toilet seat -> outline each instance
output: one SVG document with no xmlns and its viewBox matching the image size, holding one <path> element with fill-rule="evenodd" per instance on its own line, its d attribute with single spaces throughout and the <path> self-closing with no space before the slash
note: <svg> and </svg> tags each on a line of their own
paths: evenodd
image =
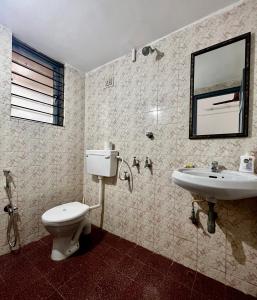
<svg viewBox="0 0 257 300">
<path fill-rule="evenodd" d="M 59 225 L 64 223 L 68 225 L 69 224 L 74 223 L 74 221 L 78 221 L 82 218 L 83 218 L 87 211 L 89 211 L 89 206 L 85 204 L 78 202 L 69 202 L 71 203 L 66 203 L 52 208 L 45 212 L 42 216 L 42 222 L 46 225 L 59 226 Z"/>
</svg>

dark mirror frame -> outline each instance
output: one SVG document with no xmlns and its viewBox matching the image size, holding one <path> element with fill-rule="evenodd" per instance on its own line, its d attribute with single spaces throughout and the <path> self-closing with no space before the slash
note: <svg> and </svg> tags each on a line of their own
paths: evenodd
<svg viewBox="0 0 257 300">
<path fill-rule="evenodd" d="M 189 139 L 199 139 L 222 138 L 227 138 L 244 137 L 248 137 L 248 126 L 249 104 L 249 95 L 250 73 L 250 63 L 251 41 L 251 33 L 250 32 L 236 37 L 214 45 L 201 50 L 195 52 L 191 54 L 191 62 L 190 85 L 190 104 L 189 127 Z M 245 79 L 244 92 L 245 97 L 244 102 L 244 112 L 243 133 L 216 134 L 206 135 L 198 135 L 194 134 L 194 128 L 196 120 L 194 120 L 195 113 L 194 96 L 195 98 L 194 91 L 194 83 L 195 61 L 195 57 L 204 53 L 215 50 L 222 47 L 229 45 L 236 42 L 241 40 L 245 40 L 245 68 L 244 75 Z"/>
</svg>

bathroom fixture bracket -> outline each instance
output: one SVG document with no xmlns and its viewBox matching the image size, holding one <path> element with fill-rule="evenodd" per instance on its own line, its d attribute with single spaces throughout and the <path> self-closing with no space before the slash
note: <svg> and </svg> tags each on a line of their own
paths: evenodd
<svg viewBox="0 0 257 300">
<path fill-rule="evenodd" d="M 133 48 L 131 51 L 131 58 L 132 62 L 136 62 L 136 58 L 137 52 L 136 48 Z"/>
<path fill-rule="evenodd" d="M 146 136 L 150 139 L 153 140 L 154 138 L 153 132 L 146 132 Z"/>
<path fill-rule="evenodd" d="M 152 48 L 151 46 L 144 46 L 146 47 L 142 48 L 142 53 L 144 56 L 148 56 L 148 55 L 153 53 L 155 50 L 156 54 L 156 59 L 157 61 L 161 59 L 164 55 L 165 54 L 156 48 Z"/>
</svg>

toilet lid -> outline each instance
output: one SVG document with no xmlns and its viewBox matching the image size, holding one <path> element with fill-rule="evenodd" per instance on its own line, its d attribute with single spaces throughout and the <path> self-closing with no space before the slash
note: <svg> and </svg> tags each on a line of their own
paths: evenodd
<svg viewBox="0 0 257 300">
<path fill-rule="evenodd" d="M 55 207 L 45 212 L 42 216 L 42 221 L 45 222 L 62 222 L 69 221 L 73 219 L 77 218 L 83 215 L 89 210 L 89 206 L 85 204 L 83 204 L 79 202 L 71 202 L 69 203 L 63 204 Z"/>
</svg>

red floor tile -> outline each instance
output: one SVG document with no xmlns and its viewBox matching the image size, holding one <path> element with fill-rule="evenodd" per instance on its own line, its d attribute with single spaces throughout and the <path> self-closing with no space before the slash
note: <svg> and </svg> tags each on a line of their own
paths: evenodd
<svg viewBox="0 0 257 300">
<path fill-rule="evenodd" d="M 103 277 L 109 272 L 110 268 L 107 264 L 100 260 L 95 260 L 93 264 L 87 264 L 89 265 L 84 264 L 79 270 L 79 272 L 74 275 L 69 281 L 67 281 L 61 286 L 58 289 L 61 295 L 66 299 L 85 299 L 96 286 L 99 281 L 103 279 Z"/>
<path fill-rule="evenodd" d="M 102 243 L 94 244 L 89 250 L 89 252 L 96 257 L 103 257 L 107 251 L 108 251 L 111 246 L 104 242 L 100 242 Z"/>
<path fill-rule="evenodd" d="M 52 238 L 48 236 L 39 241 L 27 245 L 17 253 L 0 256 L 0 300 L 21 299 L 27 300 L 32 299 L 64 300 L 71 299 L 81 300 L 92 299 L 131 300 L 135 299 L 160 300 L 216 300 L 246 300 L 255 299 L 220 283 L 150 251 L 93 226 L 91 235 L 82 237 L 80 251 L 63 262 L 55 262 L 50 259 L 52 243 Z"/>
<path fill-rule="evenodd" d="M 146 260 L 146 264 L 151 267 L 162 273 L 166 275 L 168 273 L 173 262 L 170 260 L 160 255 L 154 253 Z"/>
<path fill-rule="evenodd" d="M 191 289 L 186 288 L 184 285 L 182 285 L 177 282 L 173 282 L 173 290 L 171 295 L 171 299 L 174 300 L 190 300 L 191 298 Z"/>
<path fill-rule="evenodd" d="M 121 300 L 136 300 L 143 299 L 141 300 L 147 299 L 151 300 L 149 296 L 150 295 L 144 294 L 144 292 L 143 287 L 137 283 L 136 282 L 132 282 L 127 288 L 123 290 L 117 298 Z"/>
<path fill-rule="evenodd" d="M 84 276 L 78 273 L 70 280 L 65 283 L 58 289 L 59 293 L 63 296 L 64 299 L 68 300 L 72 300 L 87 299 L 87 295 L 88 297 L 92 291 L 96 286 L 96 281 L 92 280 L 89 279 L 91 278 L 86 278 L 86 276 Z"/>
<path fill-rule="evenodd" d="M 50 269 L 46 274 L 45 272 L 45 276 L 50 283 L 54 286 L 58 288 L 60 286 L 64 283 L 69 280 L 79 272 L 79 270 L 76 265 L 72 264 L 72 261 L 68 262 L 69 261 L 65 261 L 63 262 L 56 262 L 56 266 L 52 269 Z"/>
<path fill-rule="evenodd" d="M 106 263 L 112 267 L 114 267 L 122 260 L 123 256 L 124 258 L 123 253 L 122 253 L 114 248 L 110 247 L 104 254 L 102 257 L 102 258 Z"/>
<path fill-rule="evenodd" d="M 0 274 L 4 275 L 4 274 L 9 272 L 9 270 L 19 264 L 19 263 L 24 261 L 25 257 L 22 253 L 17 254 L 12 252 L 2 256 L 0 256 L 0 266 L 1 266 L 0 270 Z"/>
<path fill-rule="evenodd" d="M 159 288 L 162 283 L 164 280 L 165 276 L 161 273 L 157 271 L 146 265 L 143 268 L 135 278 L 136 283 L 148 290 L 156 289 L 154 288 Z"/>
<path fill-rule="evenodd" d="M 199 273 L 197 273 L 195 281 L 193 285 L 193 290 L 201 294 L 206 295 L 207 299 L 215 299 L 220 300 L 225 299 L 226 286 L 223 284 L 219 282 L 205 276 Z"/>
<path fill-rule="evenodd" d="M 48 298 L 46 299 L 49 300 L 64 300 L 64 298 L 57 292 L 56 292 L 53 294 Z"/>
<path fill-rule="evenodd" d="M 158 286 L 155 286 L 155 293 L 156 299 L 166 300 L 189 300 L 191 296 L 191 289 L 189 289 L 182 285 L 177 282 L 172 281 L 169 279 L 165 278 L 162 283 Z M 152 292 L 152 296 L 154 296 L 153 294 Z"/>
<path fill-rule="evenodd" d="M 145 266 L 141 261 L 133 259 L 134 258 L 127 256 L 129 255 L 125 255 L 116 267 L 115 270 L 117 270 L 117 272 L 119 272 L 123 274 L 131 279 L 135 279 L 135 278 L 143 268 Z"/>
<path fill-rule="evenodd" d="M 32 284 L 34 282 L 42 278 L 42 274 L 24 257 L 20 256 L 18 259 L 18 256 L 16 262 L 17 263 L 13 262 L 8 265 L 5 265 L 0 271 L 3 280 L 8 290 L 10 290 L 13 292 L 19 292 L 24 289 L 25 289 L 28 284 Z"/>
<path fill-rule="evenodd" d="M 50 257 L 51 255 L 51 248 L 53 247 L 43 243 L 36 242 L 38 243 L 33 246 L 35 247 L 27 247 L 21 251 L 23 254 L 42 274 L 44 274 L 55 268 L 57 266 L 57 262 L 52 261 Z"/>
<path fill-rule="evenodd" d="M 5 284 L 3 279 L 0 276 L 0 298 L 1 300 L 5 300 L 10 299 L 10 297 L 9 292 L 10 292 Z"/>
<path fill-rule="evenodd" d="M 26 288 L 19 292 L 14 293 L 12 299 L 19 300 L 25 300 L 47 299 L 51 296 L 56 292 L 54 289 L 45 279 L 41 278 L 41 279 L 36 281 L 32 284 L 28 283 L 23 286 Z"/>
<path fill-rule="evenodd" d="M 130 279 L 121 274 L 114 272 L 108 272 L 98 283 L 91 293 L 87 298 L 88 299 L 96 299 L 103 300 L 101 299 L 109 300 L 120 299 L 120 298 L 122 294 L 126 289 L 133 281 Z"/>
<path fill-rule="evenodd" d="M 226 287 L 225 298 L 227 300 L 250 300 L 257 299 L 249 295 L 247 295 L 231 287 L 226 286 L 228 287 Z"/>
<path fill-rule="evenodd" d="M 207 297 L 209 296 L 201 294 L 195 291 L 192 291 L 191 298 L 190 300 L 211 300 L 211 299 Z"/>
<path fill-rule="evenodd" d="M 97 283 L 98 281 L 104 277 L 106 273 L 107 273 L 111 270 L 110 266 L 106 264 L 103 260 L 97 259 L 93 260 L 95 261 L 88 263 L 90 264 L 85 264 L 80 268 L 79 273 L 82 277 L 83 275 L 87 281 L 92 281 Z"/>
<path fill-rule="evenodd" d="M 164 290 L 162 286 L 157 286 L 147 285 L 143 284 L 143 285 L 136 282 L 133 282 L 121 293 L 119 298 L 117 299 L 124 300 L 171 300 L 172 295 L 171 290 Z"/>
<path fill-rule="evenodd" d="M 195 280 L 196 276 L 196 271 L 193 270 L 186 267 L 175 262 L 174 261 L 167 273 L 167 277 L 171 280 L 179 283 L 190 289 L 191 289 Z"/>
</svg>

